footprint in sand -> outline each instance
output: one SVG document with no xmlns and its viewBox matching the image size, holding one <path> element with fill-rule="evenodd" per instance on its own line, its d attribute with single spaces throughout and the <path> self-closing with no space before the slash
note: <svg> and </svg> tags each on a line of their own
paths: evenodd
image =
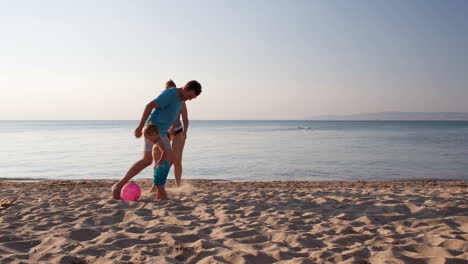
<svg viewBox="0 0 468 264">
<path fill-rule="evenodd" d="M 197 230 L 197 234 L 203 236 L 209 236 L 213 231 L 211 227 L 206 227 L 208 228 L 204 228 Z"/>
<path fill-rule="evenodd" d="M 192 243 L 197 241 L 201 239 L 201 237 L 195 234 L 190 234 L 188 235 L 183 235 L 173 236 L 173 239 L 178 242 L 181 243 Z"/>
<path fill-rule="evenodd" d="M 149 231 L 148 233 L 164 232 L 171 233 L 181 233 L 185 231 L 185 229 L 181 227 L 175 226 L 166 226 L 168 227 L 157 228 Z"/>
<path fill-rule="evenodd" d="M 251 236 L 237 239 L 238 242 L 245 244 L 256 244 L 263 243 L 268 241 L 270 240 L 266 237 L 261 235 L 253 235 L 255 236 Z"/>
<path fill-rule="evenodd" d="M 84 260 L 76 257 L 70 256 L 66 256 L 61 258 L 59 263 L 62 264 L 68 264 L 72 263 L 77 264 L 84 264 L 88 263 Z"/>
<path fill-rule="evenodd" d="M 245 231 L 237 231 L 230 234 L 226 235 L 226 237 L 231 238 L 242 238 L 254 236 L 260 234 L 257 231 L 253 230 L 247 230 Z"/>
<path fill-rule="evenodd" d="M 19 241 L 4 243 L 3 245 L 8 248 L 19 252 L 26 253 L 30 251 L 30 249 L 40 244 L 41 242 L 38 240 L 33 240 L 29 241 Z"/>
<path fill-rule="evenodd" d="M 149 209 L 147 209 L 141 208 L 143 209 L 139 209 L 133 213 L 136 215 L 139 216 L 153 216 L 153 211 Z"/>
<path fill-rule="evenodd" d="M 143 241 L 139 239 L 130 239 L 126 238 L 128 239 L 121 239 L 114 242 L 111 244 L 113 245 L 120 248 L 126 248 L 134 246 L 138 244 L 143 244 Z"/>
<path fill-rule="evenodd" d="M 79 230 L 75 230 L 70 233 L 70 238 L 77 241 L 86 241 L 91 240 L 99 236 L 101 233 L 95 230 L 91 229 L 77 229 Z"/>
<path fill-rule="evenodd" d="M 207 239 L 200 239 L 192 243 L 193 248 L 197 249 L 198 250 L 209 249 L 219 247 L 223 244 L 221 243 L 219 243 L 213 240 Z"/>
<path fill-rule="evenodd" d="M 2 234 L 0 237 L 0 243 L 16 241 L 18 241 L 22 240 L 22 237 L 20 237 L 12 235 L 9 234 L 5 235 Z"/>
<path fill-rule="evenodd" d="M 176 216 L 177 220 L 184 221 L 193 221 L 200 220 L 196 217 L 191 215 L 183 215 L 179 216 Z"/>
<path fill-rule="evenodd" d="M 170 208 L 171 211 L 192 211 L 197 207 L 193 206 L 189 206 L 180 205 Z"/>
<path fill-rule="evenodd" d="M 124 231 L 131 233 L 141 234 L 145 232 L 145 229 L 143 228 L 135 227 L 131 227 L 129 228 L 128 228 Z"/>
</svg>

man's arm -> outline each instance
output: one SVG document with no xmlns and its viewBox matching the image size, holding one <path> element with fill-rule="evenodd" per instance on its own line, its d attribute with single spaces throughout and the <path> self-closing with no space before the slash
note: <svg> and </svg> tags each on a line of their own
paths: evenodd
<svg viewBox="0 0 468 264">
<path fill-rule="evenodd" d="M 138 126 L 135 131 L 135 135 L 138 139 L 139 138 L 142 136 L 142 130 L 147 120 L 153 109 L 158 108 L 158 105 L 153 101 L 151 101 L 151 102 L 147 104 L 143 113 L 140 121 Z"/>
<path fill-rule="evenodd" d="M 185 138 L 187 133 L 189 125 L 188 113 L 187 108 L 185 102 L 184 102 L 182 106 L 181 113 L 183 122 Z"/>
</svg>

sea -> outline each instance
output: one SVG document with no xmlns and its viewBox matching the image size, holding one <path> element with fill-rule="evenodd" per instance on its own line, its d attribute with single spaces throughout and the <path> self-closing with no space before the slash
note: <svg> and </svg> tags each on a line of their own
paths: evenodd
<svg viewBox="0 0 468 264">
<path fill-rule="evenodd" d="M 206 179 L 224 181 L 341 181 L 362 180 L 366 181 L 434 179 L 445 180 L 468 180 L 468 121 L 256 121 L 213 121 L 191 120 L 183 157 L 183 179 Z M 138 122 L 132 121 L 0 121 L 0 178 L 27 180 L 64 180 L 105 179 L 118 180 L 142 155 L 144 142 L 142 138 L 138 139 L 133 134 Z M 141 172 L 135 179 L 152 179 L 152 166 Z M 174 178 L 172 169 L 168 179 Z"/>
</svg>

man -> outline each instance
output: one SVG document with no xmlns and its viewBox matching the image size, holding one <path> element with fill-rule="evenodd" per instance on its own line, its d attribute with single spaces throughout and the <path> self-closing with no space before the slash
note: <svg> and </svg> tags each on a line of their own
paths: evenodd
<svg viewBox="0 0 468 264">
<path fill-rule="evenodd" d="M 171 145 L 167 136 L 167 131 L 178 116 L 181 110 L 182 103 L 185 101 L 195 99 L 201 92 L 201 85 L 195 80 L 189 82 L 182 88 L 173 88 L 165 90 L 155 99 L 146 105 L 139 124 L 134 133 L 137 138 L 142 137 L 142 130 L 146 122 L 157 125 L 160 132 L 160 137 L 159 142 L 162 142 L 163 147 L 168 153 L 169 157 L 172 157 L 171 149 Z M 153 143 L 145 140 L 145 145 L 143 157 L 132 166 L 121 180 L 117 184 L 113 186 L 112 195 L 114 199 L 119 199 L 122 187 L 141 171 L 152 164 L 153 159 L 152 154 Z"/>
</svg>

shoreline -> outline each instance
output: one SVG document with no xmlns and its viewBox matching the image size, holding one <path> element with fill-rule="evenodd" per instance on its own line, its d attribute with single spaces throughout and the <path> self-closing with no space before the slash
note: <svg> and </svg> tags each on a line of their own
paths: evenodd
<svg viewBox="0 0 468 264">
<path fill-rule="evenodd" d="M 453 179 L 431 178 L 405 179 L 407 180 L 395 179 L 389 179 L 381 180 L 383 179 L 373 180 L 283 180 L 285 181 L 280 180 L 250 181 L 234 181 L 226 179 L 207 179 L 202 178 L 198 179 L 184 179 L 184 181 L 199 181 L 222 182 L 245 183 L 275 183 L 288 182 L 323 183 L 350 183 L 354 182 L 359 183 L 364 183 L 405 182 L 453 182 L 457 181 L 462 182 L 467 182 L 468 184 L 468 179 Z M 53 179 L 31 178 L 4 178 L 0 177 L 0 182 L 55 182 L 59 181 L 68 182 L 79 182 L 93 181 L 116 182 L 121 178 L 112 179 L 108 179 L 104 178 L 100 179 Z M 139 178 L 135 180 L 134 179 L 130 180 L 134 182 L 141 182 L 151 180 L 153 179 L 149 177 L 150 178 Z M 174 181 L 173 179 L 169 179 L 166 181 Z"/>
<path fill-rule="evenodd" d="M 128 202 L 110 199 L 110 189 L 115 180 L 15 182 L 0 180 L 0 198 L 18 197 L 17 201 L 0 212 L 0 263 L 166 263 L 378 263 L 466 263 L 468 256 L 468 181 L 398 181 L 306 182 L 302 181 L 268 182 L 215 182 L 208 180 L 185 180 L 182 188 L 175 188 L 173 179 L 167 182 L 167 190 L 170 200 L 157 202 L 149 192 L 151 180 L 135 180 L 143 189 L 141 200 Z"/>
</svg>

